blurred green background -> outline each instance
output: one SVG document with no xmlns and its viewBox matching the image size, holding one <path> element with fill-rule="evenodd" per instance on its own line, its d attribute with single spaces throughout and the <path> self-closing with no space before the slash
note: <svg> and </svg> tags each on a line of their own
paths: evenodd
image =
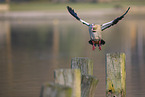
<svg viewBox="0 0 145 97">
<path fill-rule="evenodd" d="M 145 1 L 143 0 L 0 0 L 0 3 L 3 4 L 9 4 L 9 10 L 12 11 L 27 11 L 31 10 L 36 11 L 36 10 L 39 11 L 53 11 L 64 10 L 64 6 L 68 5 L 72 5 L 76 8 L 83 9 L 100 8 L 104 8 L 117 7 L 124 7 L 129 5 L 132 6 L 143 6 L 145 5 Z"/>
</svg>

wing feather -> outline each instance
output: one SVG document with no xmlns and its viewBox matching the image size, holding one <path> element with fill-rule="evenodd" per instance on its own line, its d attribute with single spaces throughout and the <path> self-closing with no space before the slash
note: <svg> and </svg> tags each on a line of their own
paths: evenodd
<svg viewBox="0 0 145 97">
<path fill-rule="evenodd" d="M 101 25 L 101 29 L 102 31 L 116 24 L 123 18 L 124 18 L 124 17 L 128 12 L 130 8 L 130 6 L 127 10 L 122 16 L 118 17 L 115 19 L 107 23 L 105 23 Z"/>
<path fill-rule="evenodd" d="M 70 8 L 72 7 L 67 6 L 67 8 L 70 14 L 76 18 L 78 20 L 84 24 L 88 26 L 89 26 L 91 25 L 87 22 L 79 18 L 77 14 L 74 10 L 75 9 Z"/>
</svg>

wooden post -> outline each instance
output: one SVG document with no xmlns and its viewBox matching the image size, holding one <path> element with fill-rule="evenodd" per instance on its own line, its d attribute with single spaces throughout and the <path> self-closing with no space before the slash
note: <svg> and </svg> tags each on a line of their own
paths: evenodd
<svg viewBox="0 0 145 97">
<path fill-rule="evenodd" d="M 114 53 L 110 54 L 110 53 L 106 55 L 106 62 L 107 60 L 106 65 L 106 97 L 126 97 L 126 78 L 125 63 L 125 54 L 123 53 Z"/>
<path fill-rule="evenodd" d="M 71 68 L 74 69 L 80 69 L 81 71 L 81 76 L 83 73 L 83 75 L 87 74 L 85 75 L 93 75 L 93 64 L 92 60 L 91 60 L 87 58 L 79 57 L 77 58 L 72 58 L 71 63 Z"/>
<path fill-rule="evenodd" d="M 72 87 L 72 97 L 81 97 L 81 77 L 80 70 L 78 69 L 58 69 L 54 71 L 54 75 L 55 83 L 60 84 L 65 86 L 69 86 Z"/>
<path fill-rule="evenodd" d="M 71 68 L 74 69 L 80 69 L 81 73 L 81 97 L 93 97 L 95 92 L 96 87 L 98 82 L 98 79 L 91 75 L 93 75 L 93 64 L 92 60 L 91 60 L 87 58 L 72 58 L 71 63 Z"/>
<path fill-rule="evenodd" d="M 93 76 L 89 75 L 82 75 L 81 82 L 81 97 L 94 97 L 94 95 L 96 88 L 97 85 L 99 80 Z"/>
<path fill-rule="evenodd" d="M 59 84 L 48 83 L 43 85 L 42 84 L 41 94 L 40 92 L 40 97 L 71 97 L 72 93 L 72 88 L 68 86 L 59 85 Z"/>
</svg>

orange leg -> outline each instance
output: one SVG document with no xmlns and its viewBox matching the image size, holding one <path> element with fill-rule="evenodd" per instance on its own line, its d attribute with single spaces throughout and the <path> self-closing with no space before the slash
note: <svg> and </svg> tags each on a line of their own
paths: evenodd
<svg viewBox="0 0 145 97">
<path fill-rule="evenodd" d="M 101 50 L 101 41 L 99 41 L 99 50 Z"/>
<path fill-rule="evenodd" d="M 92 50 L 96 50 L 94 49 L 96 48 L 94 44 L 96 43 L 93 41 L 92 40 L 93 45 Z"/>
</svg>

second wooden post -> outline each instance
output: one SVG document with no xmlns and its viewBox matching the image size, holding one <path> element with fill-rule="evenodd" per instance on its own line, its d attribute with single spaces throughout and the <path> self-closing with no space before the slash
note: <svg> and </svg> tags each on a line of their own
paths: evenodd
<svg viewBox="0 0 145 97">
<path fill-rule="evenodd" d="M 71 87 L 72 89 L 72 96 L 70 97 L 81 97 L 81 77 L 80 70 L 78 69 L 58 69 L 54 71 L 54 75 L 55 83 L 58 84 Z"/>
<path fill-rule="evenodd" d="M 123 53 L 108 53 L 106 56 L 106 97 L 126 97 L 126 77 L 125 62 L 125 54 Z"/>
<path fill-rule="evenodd" d="M 95 77 L 93 75 L 93 64 L 92 60 L 91 60 L 87 58 L 82 57 L 78 58 L 72 58 L 71 63 L 71 68 L 74 69 L 80 69 L 81 75 L 81 97 L 94 97 L 95 92 L 97 84 L 99 80 Z"/>
</svg>

